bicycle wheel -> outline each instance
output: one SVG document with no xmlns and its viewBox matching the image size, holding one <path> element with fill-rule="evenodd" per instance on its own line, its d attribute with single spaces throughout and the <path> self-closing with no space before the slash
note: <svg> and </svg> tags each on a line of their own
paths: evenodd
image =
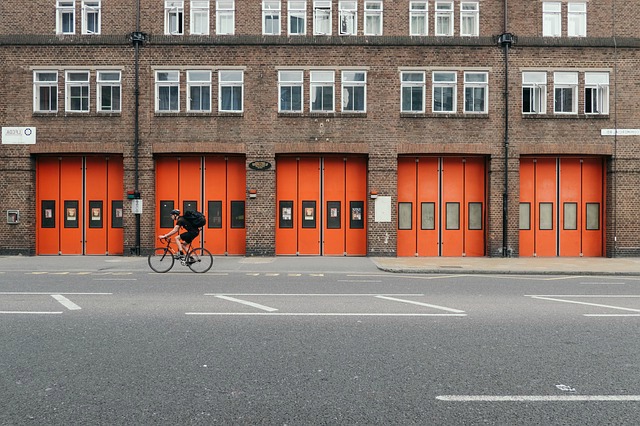
<svg viewBox="0 0 640 426">
<path fill-rule="evenodd" d="M 172 252 L 167 249 L 167 247 L 157 247 L 148 257 L 148 263 L 151 269 L 156 272 L 160 273 L 164 273 L 169 271 L 173 267 L 174 263 L 174 258 Z"/>
<path fill-rule="evenodd" d="M 190 269 L 194 272 L 199 273 L 203 273 L 208 271 L 213 265 L 213 258 L 211 254 L 207 249 L 203 248 L 194 248 L 189 251 L 186 262 Z"/>
</svg>

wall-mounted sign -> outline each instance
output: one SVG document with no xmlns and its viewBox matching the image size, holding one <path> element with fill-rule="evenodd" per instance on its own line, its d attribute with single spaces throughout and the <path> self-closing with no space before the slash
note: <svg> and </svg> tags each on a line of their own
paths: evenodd
<svg viewBox="0 0 640 426">
<path fill-rule="evenodd" d="M 254 161 L 250 163 L 249 162 L 249 167 L 253 170 L 258 170 L 262 171 L 267 170 L 271 168 L 271 163 L 266 161 Z"/>
<path fill-rule="evenodd" d="M 36 127 L 2 127 L 2 144 L 36 144 Z"/>
</svg>

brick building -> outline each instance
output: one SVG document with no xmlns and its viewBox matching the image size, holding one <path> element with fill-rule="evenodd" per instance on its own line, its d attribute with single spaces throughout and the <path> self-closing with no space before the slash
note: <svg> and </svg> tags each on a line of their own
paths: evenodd
<svg viewBox="0 0 640 426">
<path fill-rule="evenodd" d="M 640 242 L 638 149 L 639 144 L 640 12 L 631 2 L 611 0 L 512 1 L 496 0 L 215 0 L 50 0 L 3 0 L 0 4 L 0 152 L 2 216 L 0 254 L 145 254 L 172 225 L 167 213 L 173 208 L 202 210 L 209 219 L 199 241 L 217 255 L 536 256 L 639 256 Z"/>
</svg>

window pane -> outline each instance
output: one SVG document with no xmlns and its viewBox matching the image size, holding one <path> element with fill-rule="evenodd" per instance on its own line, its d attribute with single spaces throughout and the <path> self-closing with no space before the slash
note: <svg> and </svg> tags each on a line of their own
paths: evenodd
<svg viewBox="0 0 640 426">
<path fill-rule="evenodd" d="M 539 208 L 539 230 L 553 230 L 553 203 L 540 203 Z"/>
<path fill-rule="evenodd" d="M 406 202 L 401 202 L 398 206 L 398 230 L 408 230 L 412 229 L 412 203 Z"/>
<path fill-rule="evenodd" d="M 566 230 L 577 230 L 577 203 L 564 203 L 563 208 L 563 213 L 564 219 L 563 228 Z"/>
<path fill-rule="evenodd" d="M 446 230 L 456 230 L 460 229 L 460 204 L 456 202 L 447 202 L 446 205 Z"/>
<path fill-rule="evenodd" d="M 531 213 L 531 203 L 520 203 L 519 210 L 519 230 L 531 230 L 530 226 L 531 220 L 530 221 Z"/>
<path fill-rule="evenodd" d="M 586 230 L 600 230 L 600 203 L 586 203 Z"/>
<path fill-rule="evenodd" d="M 431 202 L 426 202 L 421 204 L 421 230 L 431 230 L 435 229 L 435 203 Z"/>
<path fill-rule="evenodd" d="M 468 226 L 469 230 L 483 230 L 482 223 L 482 203 L 476 202 L 470 202 L 469 207 Z"/>
</svg>

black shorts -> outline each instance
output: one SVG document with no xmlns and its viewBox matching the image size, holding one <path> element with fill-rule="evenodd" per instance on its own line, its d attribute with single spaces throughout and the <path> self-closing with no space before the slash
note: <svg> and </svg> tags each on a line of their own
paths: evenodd
<svg viewBox="0 0 640 426">
<path fill-rule="evenodd" d="M 193 239 L 195 239 L 199 234 L 199 232 L 189 231 L 180 234 L 180 239 L 186 243 L 191 243 Z"/>
</svg>

